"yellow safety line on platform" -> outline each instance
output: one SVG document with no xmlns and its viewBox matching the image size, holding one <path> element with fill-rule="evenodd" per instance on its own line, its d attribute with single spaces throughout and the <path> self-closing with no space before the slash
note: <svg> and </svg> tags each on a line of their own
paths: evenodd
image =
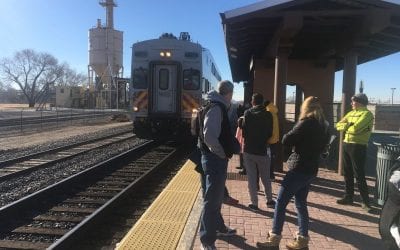
<svg viewBox="0 0 400 250">
<path fill-rule="evenodd" d="M 200 188 L 199 174 L 194 170 L 195 166 L 191 161 L 187 161 L 182 168 L 142 216 L 128 233 L 116 247 L 117 250 L 138 249 L 176 249 L 177 245 L 196 199 Z"/>
</svg>

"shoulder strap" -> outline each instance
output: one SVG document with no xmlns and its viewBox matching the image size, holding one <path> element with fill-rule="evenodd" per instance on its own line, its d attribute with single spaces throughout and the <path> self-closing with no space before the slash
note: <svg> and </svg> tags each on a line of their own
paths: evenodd
<svg viewBox="0 0 400 250">
<path fill-rule="evenodd" d="M 212 107 L 216 106 L 216 105 L 220 107 L 222 112 L 223 117 L 226 117 L 227 119 L 227 110 L 225 106 L 225 105 L 220 102 L 214 101 L 209 101 L 205 106 L 201 107 L 198 113 L 198 117 L 197 121 L 198 125 L 198 135 L 200 138 L 200 140 L 204 141 L 203 126 L 204 128 L 204 119 L 206 114 Z"/>
</svg>

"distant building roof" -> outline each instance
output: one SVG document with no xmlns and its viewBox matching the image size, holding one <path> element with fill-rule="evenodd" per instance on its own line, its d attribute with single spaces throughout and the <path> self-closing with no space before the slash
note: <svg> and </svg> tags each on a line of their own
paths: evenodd
<svg viewBox="0 0 400 250">
<path fill-rule="evenodd" d="M 274 59 L 279 49 L 284 49 L 289 52 L 289 59 L 309 59 L 319 61 L 333 59 L 337 61 L 336 69 L 340 71 L 343 67 L 343 55 L 353 48 L 358 55 L 358 63 L 364 63 L 400 51 L 400 8 L 399 1 L 389 0 L 267 0 L 221 13 L 221 17 L 225 35 L 228 54 L 233 80 L 236 82 L 249 80 L 249 66 L 252 59 Z"/>
</svg>

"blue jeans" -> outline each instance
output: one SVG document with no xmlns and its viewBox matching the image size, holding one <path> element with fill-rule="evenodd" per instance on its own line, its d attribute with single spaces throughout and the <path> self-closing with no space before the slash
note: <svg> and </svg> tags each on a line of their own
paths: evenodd
<svg viewBox="0 0 400 250">
<path fill-rule="evenodd" d="M 281 235 L 282 230 L 285 218 L 286 208 L 290 200 L 294 195 L 295 199 L 295 203 L 297 210 L 297 215 L 299 230 L 299 234 L 305 237 L 308 237 L 308 231 L 309 217 L 307 207 L 307 198 L 311 182 L 315 179 L 316 175 L 309 175 L 301 173 L 292 170 L 287 173 L 282 182 L 274 212 L 274 218 L 272 232 L 278 235 Z"/>
<path fill-rule="evenodd" d="M 224 190 L 227 173 L 228 159 L 222 159 L 210 152 L 202 152 L 202 166 L 204 171 L 205 183 L 205 187 L 203 199 L 203 208 L 201 216 L 200 237 L 202 244 L 207 245 L 214 245 L 216 238 L 216 231 L 224 228 L 225 226 L 221 213 L 221 209 L 224 195 Z"/>
</svg>

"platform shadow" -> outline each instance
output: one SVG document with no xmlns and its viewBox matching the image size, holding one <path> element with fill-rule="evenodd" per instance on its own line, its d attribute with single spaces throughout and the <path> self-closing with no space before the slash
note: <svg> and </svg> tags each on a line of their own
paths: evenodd
<svg viewBox="0 0 400 250">
<path fill-rule="evenodd" d="M 245 210 L 258 214 L 265 216 L 271 217 L 272 218 L 274 213 L 269 211 L 263 210 L 259 209 L 261 210 L 253 210 L 248 207 L 248 206 L 238 203 L 239 204 L 224 204 L 226 205 L 238 208 L 244 210 Z"/>
<path fill-rule="evenodd" d="M 369 249 L 373 250 L 380 249 L 384 249 L 383 242 L 379 239 L 348 228 L 333 224 L 332 224 L 310 217 L 309 230 L 314 232 L 336 240 L 344 243 L 349 244 L 358 249 Z M 287 211 L 287 214 L 293 215 L 293 217 L 286 215 L 285 220 L 296 225 L 297 225 L 297 215 L 295 212 Z"/>
<path fill-rule="evenodd" d="M 321 177 L 317 177 L 316 180 L 311 183 L 310 191 L 316 192 L 333 196 L 338 198 L 343 197 L 344 193 L 345 187 L 344 181 L 340 181 L 327 179 Z M 375 194 L 375 190 L 376 191 L 374 186 L 368 185 L 368 190 L 369 194 Z M 354 189 L 355 193 L 359 192 L 358 187 L 356 182 L 355 180 L 355 184 Z M 357 200 L 359 195 L 355 195 L 355 199 Z"/>
<path fill-rule="evenodd" d="M 235 236 L 223 237 L 219 237 L 217 238 L 228 243 L 238 248 L 239 249 L 244 249 L 248 250 L 259 249 L 246 243 L 246 238 L 242 236 L 238 235 L 233 235 Z"/>
<path fill-rule="evenodd" d="M 312 207 L 317 208 L 321 210 L 327 211 L 345 216 L 352 218 L 354 218 L 360 220 L 378 224 L 379 220 L 379 218 L 367 214 L 352 212 L 344 209 L 347 207 L 340 205 L 337 206 L 342 208 L 333 207 L 315 203 L 311 202 L 308 201 L 307 203 L 309 207 Z M 380 209 L 374 208 L 371 214 L 380 214 Z M 361 207 L 359 204 L 355 204 L 351 206 L 360 207 L 360 211 L 361 211 Z"/>
</svg>

